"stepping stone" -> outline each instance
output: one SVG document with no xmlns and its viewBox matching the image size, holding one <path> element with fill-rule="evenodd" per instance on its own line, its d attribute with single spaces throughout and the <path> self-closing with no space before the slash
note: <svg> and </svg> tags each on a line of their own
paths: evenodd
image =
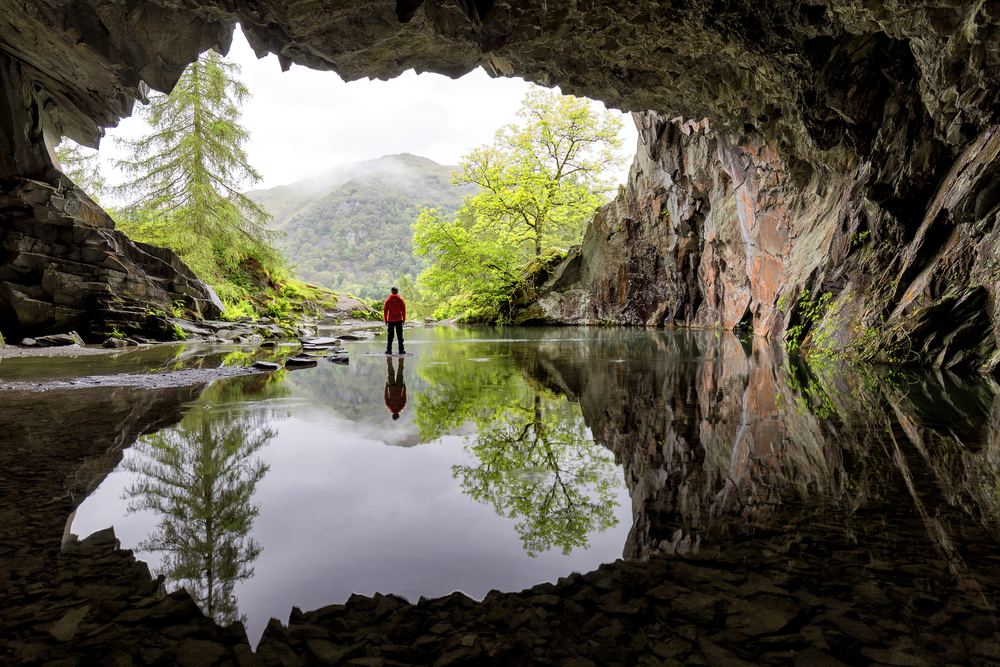
<svg viewBox="0 0 1000 667">
<path fill-rule="evenodd" d="M 304 346 L 339 346 L 339 342 L 337 338 L 329 337 L 300 337 L 299 340 Z"/>
<path fill-rule="evenodd" d="M 271 362 L 261 361 L 255 361 L 252 366 L 254 368 L 270 371 L 276 371 L 281 369 L 281 364 Z"/>
<path fill-rule="evenodd" d="M 285 368 L 294 369 L 300 368 L 315 367 L 318 363 L 316 359 L 313 359 L 301 357 L 294 357 L 285 360 Z"/>
</svg>

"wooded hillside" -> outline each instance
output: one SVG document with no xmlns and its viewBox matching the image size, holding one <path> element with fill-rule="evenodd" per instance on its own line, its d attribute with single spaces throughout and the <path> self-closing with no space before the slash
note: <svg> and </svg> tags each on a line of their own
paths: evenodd
<svg viewBox="0 0 1000 667">
<path fill-rule="evenodd" d="M 320 177 L 270 189 L 253 191 L 250 196 L 275 217 L 270 227 L 288 234 L 275 243 L 293 265 L 298 264 L 298 275 L 307 282 L 366 298 L 383 298 L 401 275 L 408 274 L 415 278 L 424 267 L 423 259 L 413 257 L 411 241 L 413 232 L 411 227 L 422 207 L 437 207 L 449 219 L 462 204 L 462 195 L 474 193 L 474 188 L 453 186 L 450 181 L 455 166 L 445 166 L 428 159 L 408 154 L 401 154 L 337 167 Z"/>
</svg>

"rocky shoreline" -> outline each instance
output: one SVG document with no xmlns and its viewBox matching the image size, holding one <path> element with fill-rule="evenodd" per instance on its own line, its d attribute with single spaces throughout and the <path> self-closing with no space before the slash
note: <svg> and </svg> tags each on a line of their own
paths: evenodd
<svg viewBox="0 0 1000 667">
<path fill-rule="evenodd" d="M 920 593 L 905 583 L 906 578 L 947 586 L 966 604 L 974 599 L 939 561 L 907 564 L 904 576 L 878 561 L 859 568 L 854 586 L 859 605 L 847 605 L 838 592 L 844 581 L 843 561 L 822 556 L 819 543 L 752 539 L 729 555 L 654 557 L 644 563 L 620 561 L 514 593 L 491 592 L 480 602 L 459 593 L 412 604 L 396 595 L 352 596 L 348 601 L 305 613 L 293 608 L 286 625 L 273 618 L 253 651 L 240 622 L 221 628 L 203 614 L 184 590 L 168 594 L 130 550 L 120 550 L 112 529 L 103 530 L 80 542 L 70 535 L 57 555 L 26 555 L 3 561 L 0 584 L 6 603 L 0 617 L 8 631 L 0 643 L 0 655 L 13 664 L 78 665 L 84 664 L 213 666 L 406 665 L 560 665 L 572 667 L 644 665 L 745 667 L 751 665 L 839 666 L 844 665 L 994 665 L 1000 658 L 1000 638 L 987 597 L 973 607 L 948 604 L 921 619 L 901 624 Z M 789 560 L 780 550 L 801 556 Z"/>
</svg>

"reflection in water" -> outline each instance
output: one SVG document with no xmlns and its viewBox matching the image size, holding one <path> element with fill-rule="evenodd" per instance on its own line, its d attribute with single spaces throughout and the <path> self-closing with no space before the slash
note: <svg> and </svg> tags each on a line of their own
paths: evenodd
<svg viewBox="0 0 1000 667">
<path fill-rule="evenodd" d="M 966 561 L 983 543 L 996 544 L 1000 527 L 1000 448 L 997 387 L 991 381 L 949 374 L 853 367 L 829 361 L 785 357 L 783 351 L 757 339 L 749 351 L 732 335 L 705 332 L 666 332 L 638 338 L 626 352 L 620 341 L 596 340 L 572 347 L 544 344 L 517 361 L 526 374 L 578 401 L 596 440 L 622 461 L 633 504 L 634 524 L 625 548 L 625 558 L 644 560 L 657 553 L 693 554 L 697 544 L 713 553 L 739 548 L 747 537 L 780 535 L 781 549 L 818 535 L 817 526 L 836 527 L 834 540 L 855 549 L 863 540 L 872 557 L 889 560 L 936 558 L 954 575 L 965 578 L 970 569 Z"/>
<path fill-rule="evenodd" d="M 267 423 L 273 416 L 260 410 L 248 411 L 245 406 L 233 406 L 232 402 L 252 395 L 264 399 L 283 393 L 280 376 L 253 376 L 215 385 L 206 390 L 177 426 L 141 438 L 128 452 L 123 467 L 137 476 L 125 492 L 129 512 L 151 511 L 159 517 L 156 532 L 138 544 L 138 551 L 162 553 L 160 570 L 173 585 L 185 588 L 208 615 L 221 624 L 247 620 L 239 614 L 234 585 L 253 576 L 252 564 L 261 553 L 261 546 L 249 535 L 259 510 L 252 500 L 256 486 L 269 468 L 256 455 L 276 434 Z"/>
<path fill-rule="evenodd" d="M 400 413 L 405 407 L 407 400 L 406 387 L 403 374 L 404 372 L 404 358 L 399 358 L 398 373 L 393 365 L 393 358 L 387 355 L 386 359 L 388 375 L 384 391 L 384 401 L 394 420 L 399 419 Z"/>
<path fill-rule="evenodd" d="M 478 428 L 465 438 L 467 452 L 475 457 L 475 463 L 452 466 L 453 474 L 460 482 L 462 491 L 477 501 L 491 504 L 499 516 L 516 521 L 515 528 L 528 555 L 534 556 L 555 546 L 568 555 L 573 548 L 587 548 L 589 535 L 617 525 L 615 491 L 622 484 L 607 451 L 596 445 L 587 433 L 579 406 L 558 394 L 528 382 L 509 364 L 436 364 L 422 369 L 433 389 L 418 396 L 415 411 L 424 441 L 429 441 L 470 421 Z M 443 348 L 434 355 L 437 361 L 458 356 L 454 348 Z"/>
<path fill-rule="evenodd" d="M 773 641 L 775 665 L 793 651 L 823 651 L 848 664 L 925 664 L 967 664 L 969 655 L 994 655 L 997 627 L 993 602 L 1000 588 L 995 572 L 1000 531 L 1000 391 L 991 379 L 932 372 L 863 368 L 791 355 L 758 339 L 743 344 L 729 333 L 603 329 L 534 331 L 415 332 L 408 409 L 391 421 L 390 388 L 402 397 L 402 367 L 388 362 L 385 382 L 380 357 L 352 356 L 352 365 L 297 372 L 287 380 L 306 419 L 287 420 L 266 455 L 275 464 L 257 495 L 263 497 L 282 474 L 279 453 L 286 455 L 285 486 L 271 498 L 274 520 L 286 532 L 257 533 L 270 549 L 256 561 L 261 586 L 267 561 L 280 551 L 270 535 L 329 536 L 315 546 L 287 545 L 274 571 L 314 572 L 272 615 L 344 601 L 351 591 L 426 594 L 401 576 L 413 574 L 421 587 L 441 570 L 434 596 L 460 586 L 516 590 L 529 584 L 483 582 L 495 546 L 473 551 L 485 541 L 479 527 L 497 515 L 514 521 L 521 545 L 504 520 L 488 535 L 508 537 L 513 555 L 538 554 L 531 565 L 594 544 L 612 534 L 614 486 L 625 482 L 631 501 L 631 528 L 599 558 L 641 561 L 667 554 L 673 578 L 704 601 L 704 609 L 671 608 L 655 632 L 696 643 L 706 637 L 735 646 L 745 660 L 764 664 Z M 165 517 L 154 539 L 181 554 L 185 529 L 206 541 L 194 515 L 174 515 L 169 493 L 183 500 L 196 488 L 170 466 L 173 447 L 193 461 L 199 449 L 197 412 L 226 399 L 208 392 L 180 428 L 163 435 L 159 448 L 148 438 L 135 460 L 150 462 L 146 486 L 167 488 L 155 508 Z M 244 455 L 242 518 L 223 516 L 235 526 L 228 573 L 251 572 L 256 545 L 242 529 L 257 513 L 249 497 L 263 470 L 251 460 L 267 426 L 250 421 Z M 186 557 L 203 593 L 211 587 L 215 609 L 222 589 L 219 548 Z M 290 587 L 280 576 L 259 598 L 271 600 Z M 344 572 L 342 587 L 306 597 Z M 477 501 L 450 504 L 456 486 Z M 515 558 L 507 552 L 489 576 L 511 567 Z M 464 567 L 472 584 L 454 584 L 454 575 Z M 265 501 L 255 531 L 267 525 L 269 504 Z M 953 660 L 923 660 L 956 647 Z M 555 578 L 581 566 L 559 564 Z M 420 446 L 408 449 L 382 446 L 383 442 Z M 223 440 L 228 425 L 211 432 Z M 247 608 L 252 597 L 238 588 Z"/>
</svg>

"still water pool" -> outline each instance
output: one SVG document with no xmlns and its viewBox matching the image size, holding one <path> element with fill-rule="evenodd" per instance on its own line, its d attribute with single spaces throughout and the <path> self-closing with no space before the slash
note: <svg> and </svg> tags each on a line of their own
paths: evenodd
<svg viewBox="0 0 1000 667">
<path fill-rule="evenodd" d="M 124 547 L 132 548 L 174 587 L 184 586 L 221 624 L 242 618 L 254 643 L 270 617 L 286 620 L 293 605 L 305 610 L 345 601 L 352 592 L 434 597 L 458 590 L 480 599 L 491 589 L 514 591 L 616 560 L 666 562 L 676 585 L 666 603 L 650 593 L 660 616 L 643 616 L 634 636 L 679 637 L 708 656 L 714 641 L 760 664 L 790 664 L 809 651 L 836 656 L 844 664 L 996 664 L 1000 648 L 1000 386 L 987 376 L 863 366 L 792 354 L 763 340 L 719 332 L 588 328 L 540 329 L 438 329 L 408 330 L 406 359 L 380 357 L 384 341 L 349 342 L 350 364 L 229 378 L 197 390 L 64 389 L 21 396 L 9 391 L 11 442 L 32 441 L 54 453 L 75 430 L 59 431 L 53 400 L 65 401 L 66 420 L 79 420 L 75 433 L 125 451 L 118 467 L 106 477 L 100 460 L 79 468 L 66 485 L 81 496 L 103 478 L 72 518 L 72 531 L 82 536 L 112 524 Z M 250 349 L 165 347 L 86 366 L 167 368 L 246 362 Z M 0 378 L 28 379 L 38 369 L 4 360 Z M 155 427 L 148 415 L 168 405 Z M 89 406 L 108 406 L 103 420 Z M 12 464 L 9 475 L 29 475 Z"/>
<path fill-rule="evenodd" d="M 345 600 L 352 594 L 394 593 L 415 600 L 460 591 L 480 600 L 490 589 L 517 590 L 619 559 L 631 524 L 631 508 L 621 469 L 608 449 L 594 442 L 578 402 L 531 374 L 540 342 L 539 332 L 432 329 L 408 332 L 408 358 L 379 356 L 383 342 L 350 342 L 350 366 L 323 363 L 315 368 L 217 381 L 189 406 L 180 424 L 143 436 L 127 450 L 123 462 L 78 509 L 71 529 L 82 536 L 112 524 L 124 548 L 131 548 L 173 587 L 185 586 L 217 621 L 244 620 L 252 643 L 258 640 L 270 617 L 286 620 L 293 605 L 306 610 Z M 553 350 L 578 348 L 594 338 L 591 330 L 561 330 L 544 335 L 544 344 Z"/>
</svg>

